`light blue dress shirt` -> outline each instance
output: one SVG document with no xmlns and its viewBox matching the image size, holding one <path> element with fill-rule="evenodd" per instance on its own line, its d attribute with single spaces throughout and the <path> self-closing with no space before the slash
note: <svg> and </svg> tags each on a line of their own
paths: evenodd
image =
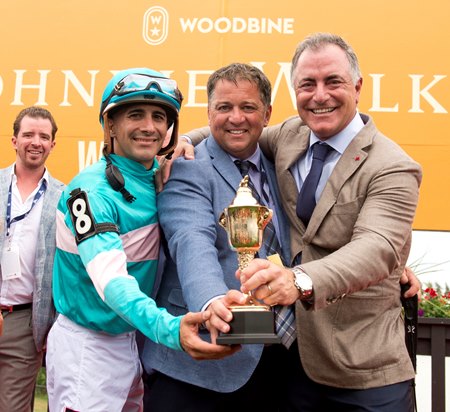
<svg viewBox="0 0 450 412">
<path fill-rule="evenodd" d="M 328 180 L 328 179 L 345 150 L 354 138 L 364 126 L 364 124 L 358 112 L 345 129 L 333 136 L 327 139 L 326 143 L 334 149 L 327 157 L 325 161 L 321 177 L 315 195 L 317 203 Z M 310 137 L 309 148 L 297 161 L 291 168 L 291 172 L 294 177 L 299 192 L 310 170 L 312 163 L 312 152 L 311 148 L 314 143 L 321 141 L 311 130 Z"/>
</svg>

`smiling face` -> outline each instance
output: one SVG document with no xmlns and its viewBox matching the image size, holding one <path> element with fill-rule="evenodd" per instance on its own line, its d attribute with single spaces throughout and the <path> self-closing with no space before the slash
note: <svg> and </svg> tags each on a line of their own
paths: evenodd
<svg viewBox="0 0 450 412">
<path fill-rule="evenodd" d="M 40 117 L 36 117 L 24 116 L 20 124 L 20 128 L 16 136 L 11 137 L 13 146 L 16 151 L 16 166 L 23 169 L 36 170 L 43 169 L 46 161 L 56 142 L 52 138 L 52 125 L 49 119 L 45 119 Z"/>
<path fill-rule="evenodd" d="M 212 134 L 219 145 L 227 152 L 233 156 L 240 159 L 245 159 L 251 156 L 255 152 L 259 138 L 263 129 L 269 123 L 271 112 L 271 106 L 266 107 L 262 101 L 260 92 L 256 84 L 248 80 L 236 80 L 238 81 L 219 80 L 216 84 L 208 105 L 208 110 L 209 124 Z"/>
<path fill-rule="evenodd" d="M 356 114 L 357 106 L 362 85 L 362 78 L 358 79 L 355 84 L 352 80 L 350 64 L 344 51 L 338 45 L 328 44 L 317 50 L 306 49 L 300 56 L 294 72 L 294 86 L 296 94 L 298 113 L 302 119 L 321 140 L 325 140 L 337 134 L 347 126 Z"/>
<path fill-rule="evenodd" d="M 114 153 L 140 163 L 147 169 L 151 168 L 155 157 L 162 146 L 168 130 L 168 120 L 166 112 L 162 107 L 156 105 L 144 104 L 129 104 L 119 108 L 112 117 L 108 119 L 111 137 L 114 139 Z"/>
</svg>

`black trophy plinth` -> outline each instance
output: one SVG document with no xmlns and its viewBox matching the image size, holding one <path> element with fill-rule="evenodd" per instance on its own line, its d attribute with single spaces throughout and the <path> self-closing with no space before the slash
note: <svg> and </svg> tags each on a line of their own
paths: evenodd
<svg viewBox="0 0 450 412">
<path fill-rule="evenodd" d="M 274 314 L 270 309 L 263 306 L 250 306 L 244 306 L 231 308 L 233 315 L 233 320 L 229 323 L 230 327 L 230 331 L 226 334 L 220 333 L 217 339 L 217 343 L 222 345 L 241 344 L 269 344 L 280 343 L 280 338 L 274 332 L 275 327 Z"/>
</svg>

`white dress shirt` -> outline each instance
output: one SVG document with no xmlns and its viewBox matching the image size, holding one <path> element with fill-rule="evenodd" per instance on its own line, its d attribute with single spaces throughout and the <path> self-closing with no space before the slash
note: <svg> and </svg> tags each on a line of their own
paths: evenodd
<svg viewBox="0 0 450 412">
<path fill-rule="evenodd" d="M 35 258 L 38 238 L 39 228 L 43 205 L 44 196 L 40 197 L 36 204 L 32 207 L 33 200 L 43 181 L 49 182 L 47 169 L 45 171 L 43 176 L 34 190 L 23 203 L 17 184 L 17 178 L 13 171 L 11 178 L 12 185 L 11 196 L 11 219 L 27 212 L 32 208 L 29 214 L 23 219 L 11 224 L 9 236 L 5 238 L 2 256 L 4 256 L 6 251 L 10 248 L 18 251 L 20 264 L 21 276 L 16 278 L 6 280 L 0 276 L 0 305 L 15 305 L 28 303 L 32 302 L 32 298 L 34 286 L 34 280 Z"/>
</svg>

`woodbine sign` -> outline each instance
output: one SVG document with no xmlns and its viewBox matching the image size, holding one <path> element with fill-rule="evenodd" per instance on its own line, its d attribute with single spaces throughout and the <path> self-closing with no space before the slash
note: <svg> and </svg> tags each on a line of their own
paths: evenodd
<svg viewBox="0 0 450 412">
<path fill-rule="evenodd" d="M 272 82 L 272 125 L 296 113 L 295 97 L 290 86 L 290 60 L 297 44 L 308 34 L 317 31 L 330 31 L 341 35 L 352 44 L 359 57 L 364 80 L 359 110 L 372 116 L 380 130 L 399 144 L 424 167 L 424 177 L 414 229 L 450 231 L 449 190 L 442 190 L 441 182 L 450 182 L 450 54 L 448 50 L 449 0 L 431 0 L 425 4 L 418 1 L 364 2 L 364 14 L 370 18 L 355 19 L 355 14 L 362 6 L 357 0 L 344 0 L 337 5 L 331 0 L 316 2 L 281 0 L 274 2 L 227 0 L 163 0 L 155 2 L 137 0 L 131 5 L 120 0 L 100 0 L 93 2 L 62 2 L 55 0 L 0 2 L 0 132 L 1 168 L 15 160 L 11 145 L 12 123 L 19 110 L 30 105 L 43 105 L 55 115 L 59 128 L 56 146 L 48 164 L 54 176 L 67 182 L 81 169 L 96 161 L 101 152 L 102 130 L 98 121 L 98 111 L 103 87 L 115 72 L 130 67 L 148 67 L 156 69 L 177 80 L 184 96 L 180 129 L 186 131 L 206 124 L 206 84 L 209 74 L 219 67 L 232 62 L 250 63 L 262 69 Z"/>
</svg>

